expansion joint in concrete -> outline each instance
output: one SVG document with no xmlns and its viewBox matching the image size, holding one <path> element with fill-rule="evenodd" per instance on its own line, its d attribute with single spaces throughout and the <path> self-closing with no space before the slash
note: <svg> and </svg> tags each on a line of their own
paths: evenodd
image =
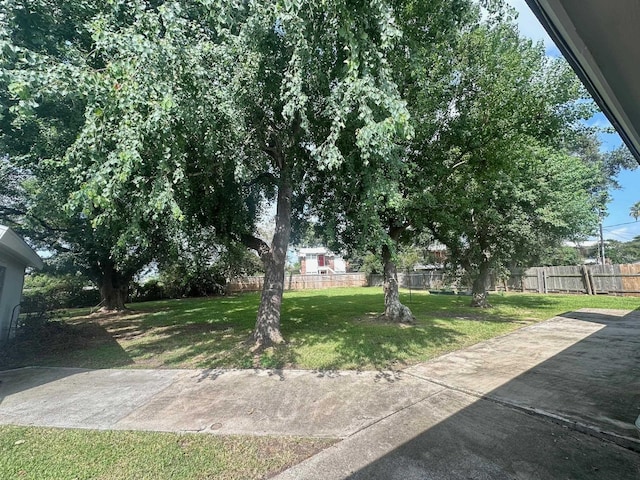
<svg viewBox="0 0 640 480">
<path fill-rule="evenodd" d="M 417 378 L 429 382 L 447 389 L 488 401 L 526 414 L 567 428 L 617 445 L 623 448 L 640 453 L 640 440 L 627 436 L 604 430 L 596 426 L 572 420 L 551 412 L 508 401 L 486 394 L 448 384 L 442 381 L 413 374 L 409 372 L 402 372 Z"/>
<path fill-rule="evenodd" d="M 391 417 L 395 416 L 408 409 L 436 395 L 442 391 L 440 390 L 429 394 L 411 403 L 389 413 L 389 414 L 382 416 L 370 423 L 350 433 L 344 437 L 345 439 L 353 436 Z"/>
</svg>

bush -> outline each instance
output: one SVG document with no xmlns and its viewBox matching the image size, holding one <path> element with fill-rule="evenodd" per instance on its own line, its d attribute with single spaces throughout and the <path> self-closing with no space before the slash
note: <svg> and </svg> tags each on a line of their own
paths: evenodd
<svg viewBox="0 0 640 480">
<path fill-rule="evenodd" d="M 163 284 L 157 279 L 150 279 L 143 283 L 134 283 L 131 289 L 130 297 L 132 302 L 140 302 L 160 300 L 167 298 L 170 298 L 167 293 Z"/>
<path fill-rule="evenodd" d="M 161 280 L 166 296 L 170 298 L 193 297 L 199 297 L 217 295 L 223 294 L 225 290 L 226 278 L 217 266 L 197 265 L 185 265 L 175 264 L 161 272 Z"/>
<path fill-rule="evenodd" d="M 25 284 L 23 294 L 23 304 L 43 304 L 46 310 L 52 310 L 64 308 L 91 307 L 100 303 L 100 293 L 91 283 L 86 277 L 79 275 L 62 275 L 56 276 L 48 274 L 33 274 L 25 277 Z"/>
<path fill-rule="evenodd" d="M 364 256 L 362 260 L 362 264 L 359 269 L 360 272 L 364 272 L 368 275 L 375 274 L 382 274 L 384 270 L 380 256 L 370 253 L 369 253 Z"/>
<path fill-rule="evenodd" d="M 17 325 L 17 338 L 25 337 L 28 338 L 35 335 L 40 335 L 50 318 L 48 312 L 49 309 L 46 297 L 40 294 L 34 294 L 22 299 L 20 313 Z"/>
</svg>

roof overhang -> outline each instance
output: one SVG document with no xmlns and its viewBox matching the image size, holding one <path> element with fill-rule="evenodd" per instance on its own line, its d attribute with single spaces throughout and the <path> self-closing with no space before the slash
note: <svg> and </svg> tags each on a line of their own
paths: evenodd
<svg viewBox="0 0 640 480">
<path fill-rule="evenodd" d="M 307 248 L 300 248 L 298 252 L 298 256 L 300 257 L 304 257 L 307 255 L 318 255 L 318 254 L 322 255 L 322 254 L 330 256 L 333 255 L 326 247 L 309 247 L 311 248 L 305 247 Z"/>
<path fill-rule="evenodd" d="M 8 227 L 0 225 L 0 254 L 10 257 L 26 266 L 42 269 L 44 265 L 43 261 L 34 250 L 25 243 L 23 239 L 18 236 L 15 232 Z"/>
<path fill-rule="evenodd" d="M 587 88 L 603 112 L 617 131 L 636 159 L 640 164 L 640 36 L 638 30 L 640 23 L 640 2 L 633 0 L 604 1 L 600 0 L 525 0 Z"/>
</svg>

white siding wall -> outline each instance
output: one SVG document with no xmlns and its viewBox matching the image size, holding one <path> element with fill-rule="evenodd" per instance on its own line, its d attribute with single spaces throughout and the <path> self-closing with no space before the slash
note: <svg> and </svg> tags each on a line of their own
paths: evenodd
<svg viewBox="0 0 640 480">
<path fill-rule="evenodd" d="M 0 266 L 5 267 L 4 280 L 4 284 L 0 292 L 0 344 L 6 340 L 10 321 L 14 312 L 14 308 L 20 303 L 21 299 L 24 277 L 24 266 L 21 264 L 5 257 L 0 258 Z"/>
<path fill-rule="evenodd" d="M 335 273 L 345 273 L 346 271 L 346 263 L 343 258 L 337 257 L 334 260 L 334 269 Z"/>
<path fill-rule="evenodd" d="M 318 266 L 317 255 L 313 254 L 307 254 L 305 259 L 306 265 L 306 274 L 317 274 L 318 272 Z"/>
</svg>

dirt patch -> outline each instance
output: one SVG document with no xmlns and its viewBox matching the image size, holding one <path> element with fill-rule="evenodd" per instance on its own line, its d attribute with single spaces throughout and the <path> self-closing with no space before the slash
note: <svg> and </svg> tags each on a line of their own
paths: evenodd
<svg viewBox="0 0 640 480">
<path fill-rule="evenodd" d="M 16 337 L 0 351 L 0 368 L 16 368 L 26 366 L 56 366 L 94 368 L 116 368 L 130 365 L 134 362 L 120 344 L 109 323 L 104 314 L 98 314 L 61 319 L 54 319 L 26 328 L 19 329 Z M 123 320 L 122 325 L 127 325 L 128 321 Z M 115 318 L 111 313 L 108 317 Z"/>
<path fill-rule="evenodd" d="M 30 332 L 29 335 L 22 335 L 18 337 L 17 342 L 24 347 L 29 346 L 38 347 L 46 347 L 54 352 L 72 348 L 87 348 L 102 343 L 111 339 L 111 336 L 100 325 L 91 322 L 79 324 L 72 324 L 61 321 L 51 321 L 43 325 L 41 329 L 35 332 Z"/>
</svg>

